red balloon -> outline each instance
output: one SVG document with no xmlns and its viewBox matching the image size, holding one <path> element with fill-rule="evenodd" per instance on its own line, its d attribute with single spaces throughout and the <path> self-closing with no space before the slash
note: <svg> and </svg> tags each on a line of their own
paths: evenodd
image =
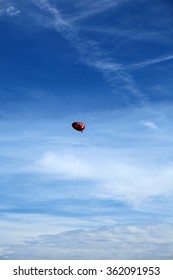
<svg viewBox="0 0 173 280">
<path fill-rule="evenodd" d="M 73 128 L 78 131 L 83 132 L 83 131 L 85 128 L 85 124 L 82 122 L 73 122 L 72 125 Z"/>
</svg>

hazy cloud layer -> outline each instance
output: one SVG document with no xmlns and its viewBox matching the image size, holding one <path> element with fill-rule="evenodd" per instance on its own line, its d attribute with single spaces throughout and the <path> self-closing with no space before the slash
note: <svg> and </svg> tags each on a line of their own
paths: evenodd
<svg viewBox="0 0 173 280">
<path fill-rule="evenodd" d="M 165 197 L 172 197 L 173 193 L 172 185 L 173 179 L 172 171 L 173 167 L 172 148 L 172 129 L 168 119 L 172 119 L 172 109 L 168 105 L 166 109 L 160 106 L 156 106 L 156 110 L 152 112 L 149 107 L 144 109 L 139 109 L 134 111 L 130 109 L 128 113 L 120 111 L 115 113 L 106 113 L 108 116 L 103 118 L 97 114 L 89 117 L 85 115 L 88 120 L 88 125 L 84 135 L 71 134 L 70 120 L 66 120 L 65 134 L 61 133 L 61 126 L 65 123 L 60 121 L 53 122 L 49 120 L 37 123 L 29 120 L 25 122 L 27 129 L 24 129 L 23 121 L 18 123 L 18 131 L 13 130 L 13 125 L 9 127 L 9 135 L 5 139 L 1 138 L 4 148 L 0 153 L 4 163 L 1 169 L 1 175 L 6 181 L 9 174 L 16 176 L 19 174 L 26 176 L 33 174 L 33 179 L 28 184 L 38 183 L 40 185 L 49 181 L 61 189 L 62 196 L 66 195 L 67 190 L 60 186 L 63 179 L 70 188 L 70 193 L 75 185 L 75 180 L 79 174 L 78 191 L 78 195 L 82 197 L 85 184 L 89 187 L 85 197 L 120 199 L 131 204 L 134 207 L 140 207 L 141 203 L 145 203 L 149 198 Z M 42 196 L 47 196 L 47 186 L 42 189 Z M 13 143 L 18 143 L 18 146 L 13 147 Z M 80 163 L 80 173 L 77 174 Z M 145 120 L 147 116 L 149 120 Z M 61 195 L 57 193 L 57 197 Z M 12 131 L 13 136 L 10 136 Z"/>
<path fill-rule="evenodd" d="M 159 259 L 168 260 L 173 260 L 173 226 L 161 224 L 159 225 L 150 225 L 140 226 L 136 225 L 115 226 L 110 228 L 104 228 L 96 230 L 88 231 L 81 230 L 65 232 L 57 235 L 53 235 L 41 236 L 35 240 L 26 242 L 22 244 L 10 246 L 1 249 L 0 256 L 1 259 L 76 259 L 130 259 L 151 259 L 155 260 Z"/>
</svg>

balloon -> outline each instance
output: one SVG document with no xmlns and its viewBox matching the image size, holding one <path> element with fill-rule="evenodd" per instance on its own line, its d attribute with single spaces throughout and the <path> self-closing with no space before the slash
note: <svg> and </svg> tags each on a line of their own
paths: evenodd
<svg viewBox="0 0 173 280">
<path fill-rule="evenodd" d="M 72 125 L 73 128 L 78 131 L 83 132 L 83 131 L 85 128 L 85 124 L 82 122 L 73 122 Z"/>
</svg>

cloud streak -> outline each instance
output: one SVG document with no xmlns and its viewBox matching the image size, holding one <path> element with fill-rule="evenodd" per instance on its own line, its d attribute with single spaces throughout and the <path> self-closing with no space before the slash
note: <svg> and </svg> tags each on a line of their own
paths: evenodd
<svg viewBox="0 0 173 280">
<path fill-rule="evenodd" d="M 74 23 L 74 22 L 83 20 L 89 17 L 95 16 L 98 14 L 104 13 L 108 10 L 114 8 L 115 8 L 120 5 L 122 5 L 126 2 L 129 2 L 129 0 L 100 0 L 99 3 L 91 1 L 83 2 L 77 5 L 78 8 L 80 8 L 80 12 L 79 15 L 75 16 L 74 16 L 70 19 L 70 22 Z M 82 7 L 82 12 L 81 10 Z"/>
<path fill-rule="evenodd" d="M 152 65 L 159 64 L 163 62 L 165 62 L 173 60 L 173 55 L 166 55 L 168 56 L 163 56 L 156 58 L 152 59 L 137 63 L 133 64 L 130 65 L 126 67 L 127 69 L 132 70 L 144 68 Z"/>
</svg>

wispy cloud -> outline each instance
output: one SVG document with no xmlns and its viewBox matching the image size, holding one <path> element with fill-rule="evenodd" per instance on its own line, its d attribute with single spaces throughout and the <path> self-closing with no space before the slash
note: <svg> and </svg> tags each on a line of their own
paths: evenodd
<svg viewBox="0 0 173 280">
<path fill-rule="evenodd" d="M 115 1 L 111 0 L 107 1 L 103 0 L 98 3 L 87 1 L 84 3 L 83 1 L 75 2 L 70 4 L 71 9 L 59 8 L 59 6 L 51 4 L 48 0 L 33 0 L 32 2 L 38 7 L 40 12 L 37 9 L 37 14 L 35 14 L 35 23 L 39 23 L 40 25 L 56 29 L 79 53 L 79 61 L 91 68 L 101 73 L 110 86 L 113 92 L 120 95 L 127 104 L 131 99 L 134 102 L 146 104 L 149 100 L 137 84 L 131 72 L 133 70 L 138 69 L 168 61 L 173 59 L 173 55 L 165 55 L 135 63 L 125 65 L 125 64 L 116 61 L 116 57 L 109 54 L 103 49 L 99 43 L 99 40 L 93 39 L 93 36 L 85 35 L 80 31 L 84 30 L 80 26 L 78 20 L 104 12 L 104 13 L 112 7 L 118 10 L 120 6 L 130 3 L 134 1 L 120 0 Z M 142 24 L 143 31 L 135 29 L 133 24 L 132 26 L 130 20 L 130 28 L 127 27 L 128 22 L 126 22 L 124 26 L 122 21 L 120 25 L 110 32 L 109 28 L 108 26 L 108 31 L 112 34 L 113 31 L 115 36 L 118 32 L 118 36 L 126 36 L 130 39 L 133 37 L 138 38 L 145 33 L 145 37 L 149 36 L 151 38 L 155 33 L 157 38 L 158 31 L 153 28 L 151 32 L 147 31 Z M 11 5 L 8 9 L 9 14 L 14 15 L 21 11 Z M 106 28 L 105 26 L 102 31 L 105 32 Z M 97 29 L 95 25 L 92 30 Z"/>
<path fill-rule="evenodd" d="M 16 9 L 14 6 L 11 6 L 7 8 L 6 11 L 8 16 L 13 16 L 11 17 L 19 15 L 21 12 L 21 11 Z"/>
<path fill-rule="evenodd" d="M 21 12 L 21 10 L 17 8 L 17 4 L 16 6 L 11 3 L 11 1 L 6 0 L 8 1 L 1 0 L 0 3 L 1 7 L 0 5 L 0 15 L 3 16 L 15 17 L 19 15 Z"/>
</svg>

